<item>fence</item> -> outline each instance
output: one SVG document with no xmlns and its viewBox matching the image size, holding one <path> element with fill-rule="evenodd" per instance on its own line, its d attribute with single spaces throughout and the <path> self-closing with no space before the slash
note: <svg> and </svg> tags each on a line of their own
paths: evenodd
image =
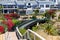
<svg viewBox="0 0 60 40">
<path fill-rule="evenodd" d="M 35 32 L 29 29 L 22 35 L 19 31 L 18 27 L 16 27 L 16 34 L 19 40 L 22 39 L 33 40 L 47 40 Z"/>
</svg>

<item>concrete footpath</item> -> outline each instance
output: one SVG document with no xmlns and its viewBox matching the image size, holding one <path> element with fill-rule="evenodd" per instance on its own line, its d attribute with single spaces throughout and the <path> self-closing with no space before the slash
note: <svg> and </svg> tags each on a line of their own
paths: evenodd
<svg viewBox="0 0 60 40">
<path fill-rule="evenodd" d="M 7 32 L 5 33 L 0 35 L 0 40 L 18 40 L 16 36 L 16 33 L 14 32 Z"/>
</svg>

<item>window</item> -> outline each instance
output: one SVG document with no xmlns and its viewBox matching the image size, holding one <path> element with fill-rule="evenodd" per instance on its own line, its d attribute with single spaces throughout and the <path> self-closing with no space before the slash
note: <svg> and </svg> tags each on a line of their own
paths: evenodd
<svg viewBox="0 0 60 40">
<path fill-rule="evenodd" d="M 51 1 L 56 2 L 56 0 L 48 0 Z"/>
<path fill-rule="evenodd" d="M 41 8 L 44 8 L 44 5 L 40 5 Z"/>
<path fill-rule="evenodd" d="M 56 0 L 53 1 L 56 2 Z"/>
<path fill-rule="evenodd" d="M 29 2 L 28 5 L 31 5 Z"/>
<path fill-rule="evenodd" d="M 55 5 L 50 5 L 51 8 L 55 7 L 53 6 Z"/>
<path fill-rule="evenodd" d="M 50 7 L 48 6 L 50 5 L 46 5 L 46 8 Z"/>
</svg>

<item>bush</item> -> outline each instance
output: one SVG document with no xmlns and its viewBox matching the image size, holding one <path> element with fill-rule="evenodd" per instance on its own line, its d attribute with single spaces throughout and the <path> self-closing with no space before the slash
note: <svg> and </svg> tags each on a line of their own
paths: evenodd
<svg viewBox="0 0 60 40">
<path fill-rule="evenodd" d="M 26 32 L 26 29 L 22 28 L 24 29 L 19 29 L 20 33 L 23 34 Z"/>
<path fill-rule="evenodd" d="M 60 15 L 59 13 L 58 19 L 60 19 Z"/>
<path fill-rule="evenodd" d="M 40 25 L 43 30 L 50 35 L 58 35 L 58 31 L 56 29 L 53 25 L 54 24 L 49 23 L 45 23 Z"/>
<path fill-rule="evenodd" d="M 36 19 L 36 16 L 34 15 L 33 14 L 32 19 Z"/>
<path fill-rule="evenodd" d="M 12 28 L 15 24 L 11 21 L 13 20 L 6 20 L 8 21 L 3 20 L 2 23 L 6 25 L 7 25 L 9 31 L 13 29 Z"/>
<path fill-rule="evenodd" d="M 0 20 L 5 20 L 4 15 L 2 14 L 0 14 Z"/>
<path fill-rule="evenodd" d="M 37 31 L 39 29 L 37 28 L 39 27 L 36 26 L 32 27 L 33 32 L 34 31 Z"/>
<path fill-rule="evenodd" d="M 20 15 L 16 13 L 12 13 L 8 14 L 4 14 L 4 16 L 6 19 L 10 19 L 15 18 L 15 19 L 20 17 Z"/>
<path fill-rule="evenodd" d="M 16 19 L 12 19 L 12 22 L 15 24 L 13 28 L 11 29 L 15 30 L 16 27 L 21 24 L 22 21 L 20 21 Z"/>
<path fill-rule="evenodd" d="M 14 18 L 19 18 L 21 16 L 19 14 L 15 13 L 10 13 L 10 16 Z"/>
<path fill-rule="evenodd" d="M 39 11 L 37 8 L 35 11 L 34 9 L 34 15 L 38 15 Z"/>
<path fill-rule="evenodd" d="M 0 33 L 3 33 L 4 31 L 4 27 L 2 26 L 0 26 Z"/>
<path fill-rule="evenodd" d="M 54 10 L 50 10 L 45 13 L 45 18 L 46 16 L 49 20 L 52 16 L 53 19 L 55 16 L 55 11 Z"/>
<path fill-rule="evenodd" d="M 12 19 L 12 22 L 15 24 L 19 23 L 20 21 L 16 19 Z"/>
</svg>

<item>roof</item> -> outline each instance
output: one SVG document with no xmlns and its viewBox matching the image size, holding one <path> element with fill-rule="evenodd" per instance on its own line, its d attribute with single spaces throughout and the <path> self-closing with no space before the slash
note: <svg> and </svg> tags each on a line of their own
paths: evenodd
<svg viewBox="0 0 60 40">
<path fill-rule="evenodd" d="M 29 1 L 25 3 L 28 3 L 26 4 L 31 3 L 31 5 L 37 5 L 37 2 L 35 1 Z"/>
<path fill-rule="evenodd" d="M 17 5 L 25 5 L 25 1 L 17 1 Z"/>
<path fill-rule="evenodd" d="M 50 1 L 38 1 L 40 5 L 41 4 L 56 4 L 54 2 Z"/>
<path fill-rule="evenodd" d="M 50 1 L 38 1 L 38 3 L 35 1 L 16 1 L 16 3 L 13 1 L 0 1 L 0 4 L 7 5 L 17 5 L 15 4 L 20 5 L 26 5 L 24 4 L 28 5 L 28 3 L 31 3 L 32 6 L 37 5 L 39 4 L 37 3 L 42 4 L 56 4 L 54 2 Z"/>
<path fill-rule="evenodd" d="M 14 1 L 1 1 L 0 4 L 5 5 L 15 5 Z"/>
</svg>

